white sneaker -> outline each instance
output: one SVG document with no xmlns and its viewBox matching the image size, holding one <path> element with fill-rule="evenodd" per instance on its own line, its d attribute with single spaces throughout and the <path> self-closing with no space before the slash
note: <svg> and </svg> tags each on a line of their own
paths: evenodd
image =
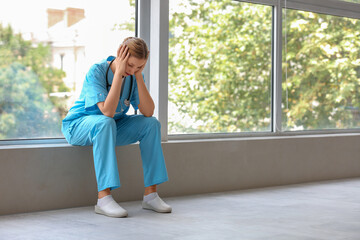
<svg viewBox="0 0 360 240">
<path fill-rule="evenodd" d="M 170 213 L 172 210 L 171 206 L 170 206 L 163 201 L 158 195 L 156 192 L 156 197 L 153 199 L 149 201 L 143 201 L 142 204 L 142 208 L 145 209 L 152 210 L 156 212 L 163 213 Z"/>
<path fill-rule="evenodd" d="M 97 205 L 95 205 L 95 213 L 105 215 L 111 217 L 116 217 L 118 218 L 123 217 L 127 217 L 128 215 L 127 211 L 124 209 L 117 203 L 113 200 L 101 207 Z"/>
</svg>

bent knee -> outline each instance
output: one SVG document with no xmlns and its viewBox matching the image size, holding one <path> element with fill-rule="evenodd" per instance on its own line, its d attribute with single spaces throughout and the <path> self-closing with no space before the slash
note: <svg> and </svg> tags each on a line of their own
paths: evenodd
<svg viewBox="0 0 360 240">
<path fill-rule="evenodd" d="M 115 129 L 116 127 L 116 123 L 114 119 L 106 116 L 104 115 L 99 115 L 95 124 L 98 129 L 102 129 L 107 128 Z"/>
<path fill-rule="evenodd" d="M 161 125 L 158 119 L 154 117 L 144 117 L 144 120 L 147 126 L 160 128 L 161 126 Z"/>
</svg>

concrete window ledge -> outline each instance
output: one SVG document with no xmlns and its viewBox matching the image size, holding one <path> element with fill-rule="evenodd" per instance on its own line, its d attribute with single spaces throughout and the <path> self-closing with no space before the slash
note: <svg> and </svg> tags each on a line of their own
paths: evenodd
<svg viewBox="0 0 360 240">
<path fill-rule="evenodd" d="M 360 177 L 360 133 L 347 134 L 316 135 L 243 137 L 244 138 L 187 140 L 173 140 L 163 143 L 163 150 L 167 165 L 169 181 L 160 185 L 159 190 L 160 194 L 165 197 L 226 191 L 300 183 L 347 178 Z M 92 147 L 75 147 L 65 143 L 49 144 L 4 145 L 0 147 L 0 215 L 16 213 L 94 205 L 97 197 L 96 180 L 93 166 Z M 143 193 L 143 180 L 142 167 L 138 143 L 126 146 L 117 147 L 116 151 L 122 187 L 113 191 L 114 198 L 118 201 L 140 200 Z"/>
</svg>

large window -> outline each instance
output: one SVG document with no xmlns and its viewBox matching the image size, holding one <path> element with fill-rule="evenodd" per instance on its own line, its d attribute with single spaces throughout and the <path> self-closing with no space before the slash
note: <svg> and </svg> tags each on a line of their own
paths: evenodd
<svg viewBox="0 0 360 240">
<path fill-rule="evenodd" d="M 272 32 L 272 7 L 261 5 L 228 0 L 207 1 L 203 0 L 170 0 L 169 27 L 169 91 L 168 114 L 168 134 L 203 133 L 225 133 L 259 131 L 271 131 L 271 84 Z"/>
<path fill-rule="evenodd" d="M 287 130 L 343 129 L 360 127 L 360 20 L 288 9 L 283 11 L 283 71 L 282 84 L 283 88 L 282 97 L 282 129 Z"/>
<path fill-rule="evenodd" d="M 259 132 L 275 132 L 336 129 L 360 129 L 360 20 L 355 18 L 359 9 L 358 0 L 351 3 L 328 2 L 324 0 L 314 3 L 310 1 L 288 1 L 272 6 L 264 1 L 264 5 L 239 1 L 170 0 L 169 21 L 169 81 L 168 114 L 168 134 Z M 278 43 L 277 36 L 282 36 L 282 46 Z M 309 9 L 314 11 L 295 10 L 296 8 Z M 315 13 L 326 10 L 327 14 Z M 280 96 L 278 89 L 282 89 L 280 102 Z"/>
<path fill-rule="evenodd" d="M 106 0 L 102 6 L 98 1 L 74 0 L 70 1 L 56 0 L 15 0 L 4 3 L 0 9 L 0 139 L 62 138 L 61 127 L 61 121 L 74 101 L 80 93 L 84 77 L 90 65 L 110 55 L 115 55 L 119 44 L 126 36 L 135 36 L 135 1 Z"/>
<path fill-rule="evenodd" d="M 326 132 L 339 132 L 360 131 L 360 0 L 327 1 L 295 0 L 278 1 L 266 0 L 213 0 L 171 0 L 157 1 L 139 0 L 139 34 L 148 42 L 150 49 L 150 62 L 144 72 L 158 109 L 157 115 L 163 126 L 162 139 L 174 138 L 232 136 L 247 135 L 297 134 L 307 130 Z M 0 140 L 15 139 L 62 138 L 61 121 L 80 93 L 84 76 L 91 65 L 109 55 L 114 55 L 119 44 L 126 36 L 135 36 L 135 0 L 108 0 L 104 2 L 107 7 L 99 8 L 99 2 L 92 0 L 37 0 L 31 1 L 15 0 L 6 3 L 0 10 Z"/>
</svg>

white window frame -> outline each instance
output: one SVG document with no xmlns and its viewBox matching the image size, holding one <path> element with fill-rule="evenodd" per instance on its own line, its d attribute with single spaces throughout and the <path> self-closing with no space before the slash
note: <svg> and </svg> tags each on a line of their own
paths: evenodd
<svg viewBox="0 0 360 240">
<path fill-rule="evenodd" d="M 169 0 L 137 0 L 138 15 L 137 24 L 137 35 L 145 40 L 149 44 L 150 54 L 149 61 L 144 70 L 145 80 L 147 86 L 154 100 L 156 106 L 155 115 L 161 123 L 162 141 L 175 140 L 184 140 L 207 139 L 222 138 L 267 137 L 297 135 L 314 135 L 335 134 L 344 133 L 350 135 L 360 133 L 360 129 L 336 129 L 316 130 L 294 131 L 282 131 L 281 124 L 281 98 L 282 90 L 281 86 L 282 80 L 281 68 L 282 64 L 282 31 L 278 31 L 278 29 L 282 30 L 282 9 L 284 8 L 315 12 L 318 13 L 360 19 L 360 4 L 335 0 L 242 0 L 235 0 L 238 1 L 273 6 L 273 27 L 272 82 L 272 109 L 271 114 L 272 120 L 271 127 L 271 131 L 267 132 L 218 133 L 192 134 L 168 135 L 168 52 L 169 48 L 168 44 L 169 28 Z M 45 144 L 66 144 L 65 138 L 44 138 L 42 139 L 26 139 L 4 140 L 0 141 L 0 145 L 14 145 Z"/>
<path fill-rule="evenodd" d="M 146 69 L 145 75 L 150 92 L 155 102 L 156 108 L 155 115 L 159 120 L 162 126 L 162 141 L 173 140 L 207 139 L 218 138 L 232 138 L 258 136 L 269 136 L 310 135 L 342 133 L 360 133 L 360 129 L 335 129 L 315 130 L 293 131 L 283 131 L 281 125 L 282 64 L 282 8 L 314 12 L 324 14 L 360 19 L 360 4 L 335 0 L 246 0 L 238 0 L 236 1 L 267 5 L 273 7 L 273 24 L 272 85 L 272 109 L 271 114 L 272 120 L 271 127 L 271 131 L 267 132 L 216 133 L 168 135 L 168 52 L 169 48 L 168 44 L 169 28 L 169 0 L 139 0 L 139 31 L 138 35 L 146 40 L 150 46 L 150 69 Z"/>
</svg>

